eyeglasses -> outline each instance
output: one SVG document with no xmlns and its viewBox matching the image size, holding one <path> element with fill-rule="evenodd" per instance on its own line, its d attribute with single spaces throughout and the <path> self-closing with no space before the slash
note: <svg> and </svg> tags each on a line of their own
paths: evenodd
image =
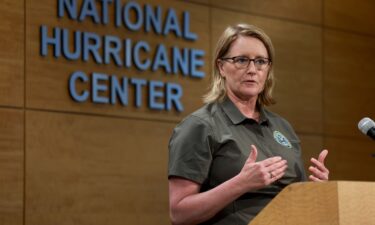
<svg viewBox="0 0 375 225">
<path fill-rule="evenodd" d="M 221 60 L 225 60 L 226 61 L 231 60 L 231 63 L 233 63 L 237 69 L 243 69 L 248 68 L 249 64 L 250 66 L 251 61 L 253 61 L 255 66 L 257 70 L 263 70 L 268 66 L 271 64 L 271 60 L 267 58 L 259 58 L 251 59 L 245 56 L 234 56 L 236 57 L 225 58 L 221 58 Z"/>
</svg>

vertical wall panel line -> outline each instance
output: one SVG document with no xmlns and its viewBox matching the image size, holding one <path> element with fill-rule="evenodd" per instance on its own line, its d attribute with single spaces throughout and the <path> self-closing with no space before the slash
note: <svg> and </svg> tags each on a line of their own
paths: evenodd
<svg viewBox="0 0 375 225">
<path fill-rule="evenodd" d="M 322 56 L 321 61 L 322 65 L 321 70 L 321 85 L 322 91 L 321 96 L 322 118 L 321 124 L 322 126 L 322 130 L 321 132 L 323 149 L 326 145 L 325 131 L 326 133 L 325 118 L 326 120 L 325 105 L 325 75 L 326 77 L 325 70 L 325 41 L 324 43 L 325 37 L 325 25 L 324 27 L 325 21 L 325 0 L 322 0 L 321 5 L 321 11 L 322 9 L 321 18 L 321 42 L 322 40 L 321 47 Z"/>
<path fill-rule="evenodd" d="M 24 36 L 23 34 L 24 40 L 23 39 L 24 45 L 24 53 L 23 51 L 24 57 L 23 63 L 24 65 L 24 83 L 24 91 L 23 112 L 23 220 L 23 225 L 26 225 L 26 59 L 27 61 L 26 56 L 27 48 L 26 43 L 27 45 L 26 37 L 27 39 L 26 32 L 27 29 L 26 24 L 27 26 L 26 19 L 26 15 L 27 11 L 26 6 L 26 0 L 23 1 L 24 14 L 23 12 L 24 20 Z"/>
</svg>

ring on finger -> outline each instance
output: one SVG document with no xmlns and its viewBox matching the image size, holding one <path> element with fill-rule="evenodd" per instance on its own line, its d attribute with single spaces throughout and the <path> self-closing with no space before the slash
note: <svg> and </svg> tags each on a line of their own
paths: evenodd
<svg viewBox="0 0 375 225">
<path fill-rule="evenodd" d="M 269 172 L 270 176 L 270 178 L 271 180 L 274 176 L 272 172 Z"/>
</svg>

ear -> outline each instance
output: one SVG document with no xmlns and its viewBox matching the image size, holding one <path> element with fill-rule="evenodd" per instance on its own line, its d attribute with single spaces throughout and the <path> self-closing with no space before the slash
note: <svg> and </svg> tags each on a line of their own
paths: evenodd
<svg viewBox="0 0 375 225">
<path fill-rule="evenodd" d="M 216 63 L 219 70 L 220 75 L 224 78 L 225 78 L 224 68 L 222 67 L 224 67 L 224 63 L 220 60 L 218 59 Z"/>
</svg>

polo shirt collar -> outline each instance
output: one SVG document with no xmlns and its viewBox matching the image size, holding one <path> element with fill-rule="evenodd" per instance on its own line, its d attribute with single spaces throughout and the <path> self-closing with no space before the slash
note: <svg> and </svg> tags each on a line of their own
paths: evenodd
<svg viewBox="0 0 375 225">
<path fill-rule="evenodd" d="M 226 114 L 233 124 L 237 125 L 248 119 L 247 117 L 243 115 L 231 100 L 227 97 L 221 104 L 221 108 L 222 108 L 225 114 Z M 268 123 L 269 120 L 268 119 L 266 115 L 265 111 L 263 107 L 259 107 L 260 115 L 260 119 L 259 124 Z"/>
</svg>

